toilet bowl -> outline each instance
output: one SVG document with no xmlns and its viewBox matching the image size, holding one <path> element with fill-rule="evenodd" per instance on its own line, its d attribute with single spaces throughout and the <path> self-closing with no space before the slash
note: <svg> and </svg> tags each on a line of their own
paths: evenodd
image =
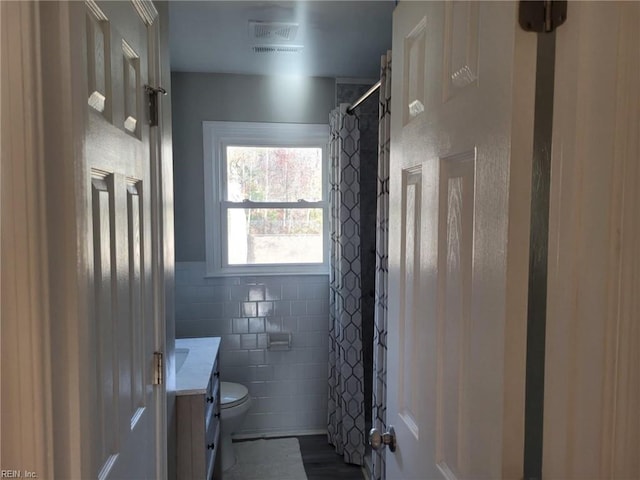
<svg viewBox="0 0 640 480">
<path fill-rule="evenodd" d="M 225 382 L 221 382 L 220 387 L 220 408 L 221 430 L 221 456 L 222 470 L 224 471 L 229 469 L 235 465 L 236 459 L 232 444 L 231 436 L 241 427 L 251 404 L 251 400 L 247 388 L 243 385 L 237 383 Z"/>
</svg>

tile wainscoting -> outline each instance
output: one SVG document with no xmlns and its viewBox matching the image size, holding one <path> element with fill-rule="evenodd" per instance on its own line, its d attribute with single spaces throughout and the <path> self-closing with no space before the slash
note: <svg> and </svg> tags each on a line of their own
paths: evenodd
<svg viewBox="0 0 640 480">
<path fill-rule="evenodd" d="M 176 262 L 176 337 L 218 336 L 222 338 L 220 353 L 221 380 L 242 383 L 249 388 L 253 403 L 240 435 L 276 435 L 288 433 L 301 433 L 326 429 L 327 415 L 328 333 L 328 306 L 329 300 L 328 275 L 266 276 L 205 278 L 205 262 Z M 274 351 L 266 349 L 268 332 L 292 332 L 292 349 L 287 351 Z"/>
</svg>

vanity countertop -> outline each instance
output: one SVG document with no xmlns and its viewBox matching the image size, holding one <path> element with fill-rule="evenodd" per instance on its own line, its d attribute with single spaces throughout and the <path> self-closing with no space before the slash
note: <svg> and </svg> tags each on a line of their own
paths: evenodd
<svg viewBox="0 0 640 480">
<path fill-rule="evenodd" d="M 217 354 L 220 344 L 220 337 L 204 337 L 202 338 L 192 338 L 176 339 L 175 344 L 176 349 L 181 348 L 189 349 L 188 354 L 182 366 L 176 374 L 176 395 L 189 395 L 206 393 L 207 388 Z"/>
</svg>

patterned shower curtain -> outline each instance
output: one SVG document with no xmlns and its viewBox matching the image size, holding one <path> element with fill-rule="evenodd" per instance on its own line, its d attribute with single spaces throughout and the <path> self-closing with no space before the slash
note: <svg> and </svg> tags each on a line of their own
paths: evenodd
<svg viewBox="0 0 640 480">
<path fill-rule="evenodd" d="M 390 120 L 391 84 L 391 51 L 381 57 L 381 86 L 379 92 L 379 135 L 378 158 L 376 236 L 376 264 L 373 369 L 373 407 L 372 416 L 373 426 L 381 432 L 386 432 L 386 387 L 387 321 L 388 265 L 389 185 Z M 372 480 L 385 480 L 385 455 L 386 449 L 372 452 Z"/>
<path fill-rule="evenodd" d="M 347 463 L 362 465 L 365 452 L 364 377 L 361 323 L 360 244 L 360 158 L 359 154 L 360 142 L 359 121 L 357 116 L 346 114 L 347 104 L 342 104 L 330 114 L 331 139 L 330 144 L 330 227 L 331 235 L 329 357 L 328 439 Z"/>
</svg>

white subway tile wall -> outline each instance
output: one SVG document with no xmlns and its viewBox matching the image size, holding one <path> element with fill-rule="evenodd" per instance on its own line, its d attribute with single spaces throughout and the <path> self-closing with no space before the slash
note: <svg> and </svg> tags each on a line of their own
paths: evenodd
<svg viewBox="0 0 640 480">
<path fill-rule="evenodd" d="M 242 430 L 241 435 L 291 433 L 327 429 L 328 325 L 329 280 L 327 275 L 236 277 L 205 278 L 205 262 L 176 262 L 176 335 L 178 337 L 221 336 L 220 369 L 222 380 L 243 383 L 248 387 L 253 403 Z M 292 332 L 292 349 L 288 351 L 271 351 L 267 349 L 267 332 Z"/>
</svg>

